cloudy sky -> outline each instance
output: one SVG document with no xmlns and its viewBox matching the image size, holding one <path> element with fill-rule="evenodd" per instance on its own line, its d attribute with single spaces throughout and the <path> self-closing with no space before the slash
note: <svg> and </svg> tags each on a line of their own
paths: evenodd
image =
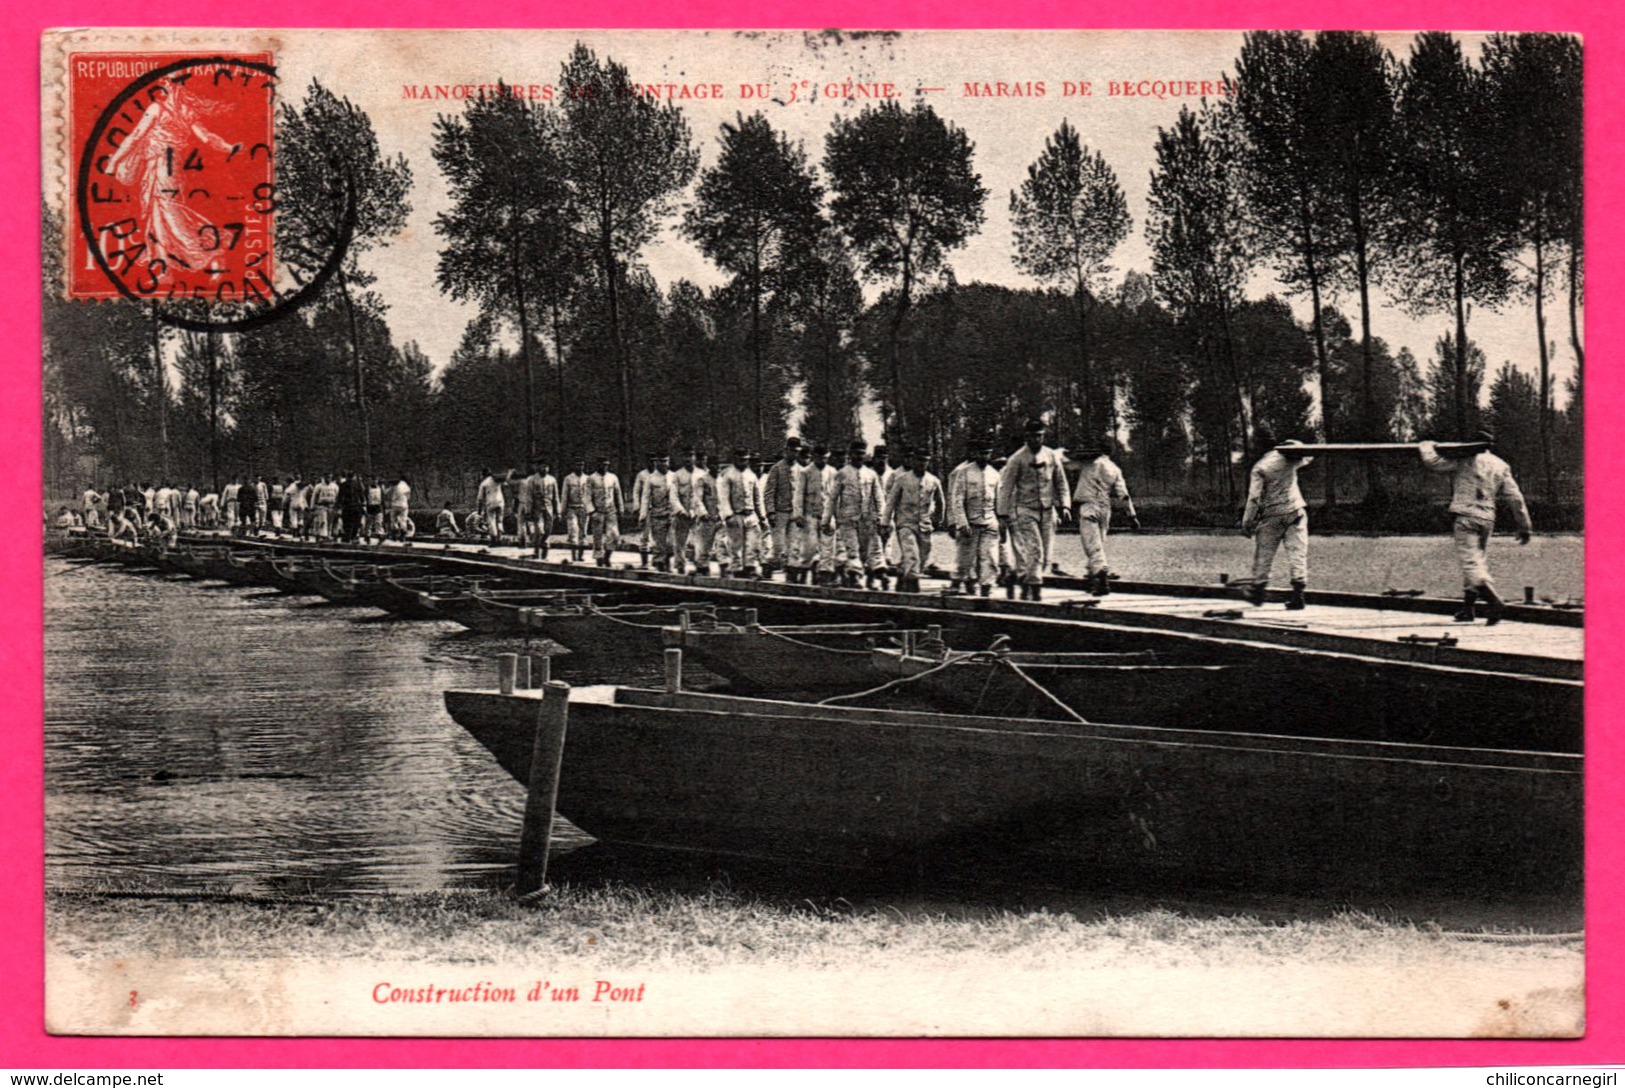
<svg viewBox="0 0 1625 1088">
<path fill-rule="evenodd" d="M 643 31 L 578 33 L 547 31 L 375 33 L 323 31 L 281 33 L 273 43 L 290 93 L 317 77 L 370 113 L 386 153 L 405 152 L 415 172 L 408 229 L 392 245 L 368 255 L 398 341 L 415 340 L 438 366 L 446 362 L 474 311 L 441 297 L 434 284 L 438 244 L 431 222 L 447 205 L 447 192 L 428 150 L 434 117 L 462 109 L 457 100 L 421 100 L 417 89 L 504 83 L 538 88 L 556 84 L 563 61 L 577 39 L 627 65 L 635 82 L 690 88 L 684 107 L 705 167 L 716 160 L 718 125 L 758 108 L 819 161 L 832 119 L 861 110 L 864 90 L 888 83 L 906 104 L 922 92 L 940 114 L 965 130 L 975 145 L 975 166 L 990 194 L 984 228 L 950 260 L 959 281 L 1030 285 L 1012 266 L 1008 198 L 1049 136 L 1064 118 L 1113 166 L 1125 190 L 1135 224 L 1113 260 L 1117 270 L 1150 268 L 1144 226 L 1156 132 L 1199 98 L 1180 91 L 1230 70 L 1242 42 L 1239 32 L 907 32 L 897 35 Z M 1522 302 L 1471 314 L 1470 335 L 1486 349 L 1492 371 L 1505 359 L 1532 370 L 1539 360 L 1532 307 Z M 1452 325 L 1448 314 L 1409 315 L 1379 294 L 1373 332 L 1427 360 L 1438 337 Z M 710 286 L 722 277 L 670 224 L 643 258 L 663 287 L 682 277 Z M 1559 383 L 1572 371 L 1565 310 L 1558 299 L 1548 312 L 1548 335 L 1559 344 L 1552 363 Z M 1006 83 L 1004 97 L 970 97 L 965 84 Z M 1266 273 L 1257 277 L 1248 292 L 1256 298 L 1276 288 Z M 1408 52 L 1409 34 L 1384 37 L 1401 58 Z M 766 85 L 769 98 L 742 98 L 743 84 Z M 1357 299 L 1335 299 L 1355 323 Z M 1148 94 L 1113 93 L 1114 82 Z M 1307 300 L 1293 300 L 1301 317 L 1308 313 Z M 1174 93 L 1157 94 L 1158 84 L 1174 86 Z M 1471 50 L 1479 39 L 1463 35 Z"/>
</svg>

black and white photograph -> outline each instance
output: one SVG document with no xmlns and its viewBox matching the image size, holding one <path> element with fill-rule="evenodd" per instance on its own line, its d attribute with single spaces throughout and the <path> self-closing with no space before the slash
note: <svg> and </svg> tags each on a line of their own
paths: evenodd
<svg viewBox="0 0 1625 1088">
<path fill-rule="evenodd" d="M 47 1030 L 68 1035 L 1578 1038 L 1585 1033 L 1583 40 L 1564 33 L 1301 31 L 205 30 L 53 30 L 42 38 L 45 940 Z"/>
</svg>

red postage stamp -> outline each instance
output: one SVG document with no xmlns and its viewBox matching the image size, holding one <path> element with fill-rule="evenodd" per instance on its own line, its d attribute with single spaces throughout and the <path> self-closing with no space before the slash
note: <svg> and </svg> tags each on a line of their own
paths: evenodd
<svg viewBox="0 0 1625 1088">
<path fill-rule="evenodd" d="M 66 231 L 68 296 L 80 299 L 197 300 L 209 303 L 249 303 L 273 295 L 273 137 L 276 75 L 271 54 L 191 55 L 168 52 L 73 53 L 69 58 L 68 113 L 73 162 L 72 195 L 76 224 Z"/>
</svg>

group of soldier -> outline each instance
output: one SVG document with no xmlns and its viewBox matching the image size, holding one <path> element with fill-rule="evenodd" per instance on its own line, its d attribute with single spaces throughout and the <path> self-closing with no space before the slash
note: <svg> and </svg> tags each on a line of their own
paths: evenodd
<svg viewBox="0 0 1625 1088">
<path fill-rule="evenodd" d="M 1136 530 L 1140 522 L 1108 439 L 1062 451 L 1048 444 L 1045 423 L 1029 420 L 1021 448 L 1001 458 L 992 439 L 973 439 L 943 485 L 924 450 L 904 448 L 895 463 L 887 447 L 854 442 L 844 449 L 787 438 L 780 458 L 771 462 L 737 447 L 726 464 L 712 465 L 706 453 L 686 448 L 676 468 L 665 453 L 652 453 L 627 494 L 607 457 L 590 473 L 580 457 L 560 481 L 545 461 L 532 462 L 527 473 L 485 471 L 462 525 L 448 502 L 434 521 L 436 538 L 482 538 L 495 545 L 510 535 L 545 559 L 553 536 L 564 536 L 570 562 L 610 565 L 626 517 L 634 518 L 642 566 L 675 573 L 709 573 L 714 561 L 724 576 L 767 578 L 782 570 L 788 583 L 857 586 L 918 593 L 937 529 L 946 527 L 956 546 L 948 592 L 987 596 L 1001 582 L 1027 600 L 1041 600 L 1058 524 L 1075 521 L 1086 567 L 1086 588 L 1097 596 L 1111 592 L 1106 543 L 1114 512 L 1120 506 Z M 82 523 L 118 538 L 171 540 L 189 528 L 279 533 L 320 540 L 409 539 L 416 535 L 409 482 L 343 473 L 313 481 L 235 478 L 217 494 L 190 487 L 127 485 L 83 494 Z M 1452 476 L 1452 535 L 1463 578 L 1463 606 L 1456 619 L 1470 622 L 1480 600 L 1493 624 L 1505 610 L 1486 565 L 1498 500 L 1512 508 L 1520 543 L 1527 543 L 1533 526 L 1508 464 L 1493 452 L 1494 436 L 1481 431 L 1471 443 L 1443 447 L 1424 441 L 1418 448 L 1424 469 Z M 1308 514 L 1297 474 L 1314 460 L 1300 442 L 1258 434 L 1264 453 L 1252 468 L 1241 528 L 1254 542 L 1252 577 L 1241 582 L 1254 604 L 1262 606 L 1277 554 L 1284 551 L 1291 581 L 1286 608 L 1303 609 L 1308 578 Z"/>
<path fill-rule="evenodd" d="M 200 492 L 195 486 L 117 484 L 103 493 L 88 487 L 81 499 L 81 520 L 86 529 L 105 530 L 111 537 L 138 542 L 144 539 L 172 540 L 184 530 L 224 528 L 236 532 L 268 532 L 318 540 L 406 539 L 416 533 L 409 514 L 411 487 L 403 477 L 389 482 L 347 471 L 306 482 L 294 477 L 268 481 L 262 477 L 235 477 L 219 491 Z"/>
</svg>

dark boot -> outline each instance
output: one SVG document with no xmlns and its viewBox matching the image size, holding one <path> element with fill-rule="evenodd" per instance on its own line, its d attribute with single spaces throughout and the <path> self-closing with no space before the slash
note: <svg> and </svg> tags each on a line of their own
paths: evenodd
<svg viewBox="0 0 1625 1088">
<path fill-rule="evenodd" d="M 1095 577 L 1095 592 L 1097 596 L 1104 596 L 1110 594 L 1111 590 L 1109 578 L 1109 571 L 1103 569 Z"/>
<path fill-rule="evenodd" d="M 880 570 L 876 572 L 879 590 L 884 591 L 890 591 L 890 583 L 884 570 Z"/>
<path fill-rule="evenodd" d="M 1487 586 L 1481 586 L 1478 590 L 1478 596 L 1486 602 L 1486 626 L 1492 626 L 1498 624 L 1504 616 L 1506 606 L 1504 602 L 1493 589 Z"/>
<path fill-rule="evenodd" d="M 1042 600 L 1042 585 L 1035 583 L 1030 587 L 1031 595 L 1031 600 L 1036 602 Z"/>
<path fill-rule="evenodd" d="M 1017 599 L 1018 582 L 1011 580 L 1005 583 L 1007 599 L 1013 600 Z M 1026 600 L 1025 586 L 1021 586 L 1022 592 L 1021 599 Z"/>
<path fill-rule="evenodd" d="M 640 549 L 640 569 L 649 569 L 650 559 L 648 549 Z"/>
<path fill-rule="evenodd" d="M 1476 618 L 1474 605 L 1479 593 L 1475 590 L 1464 591 L 1463 606 L 1452 618 L 1454 622 L 1472 623 Z"/>
<path fill-rule="evenodd" d="M 1286 605 L 1287 610 L 1304 610 L 1306 606 L 1304 594 L 1307 584 L 1301 580 L 1292 580 L 1289 599 Z"/>
<path fill-rule="evenodd" d="M 1255 581 L 1247 590 L 1248 602 L 1255 607 L 1262 607 L 1266 601 L 1267 583 L 1263 581 Z"/>
<path fill-rule="evenodd" d="M 982 597 L 990 597 L 991 593 L 991 585 L 984 584 L 979 587 L 979 595 Z"/>
</svg>

